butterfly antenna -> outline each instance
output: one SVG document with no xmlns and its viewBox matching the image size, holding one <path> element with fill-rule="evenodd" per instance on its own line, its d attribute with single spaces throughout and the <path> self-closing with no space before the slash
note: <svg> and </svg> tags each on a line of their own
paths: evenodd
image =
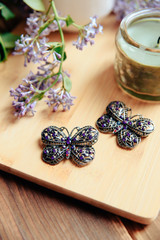
<svg viewBox="0 0 160 240">
<path fill-rule="evenodd" d="M 132 110 L 133 109 L 129 108 L 124 109 L 128 112 L 130 112 L 130 118 L 132 115 Z"/>
<path fill-rule="evenodd" d="M 75 129 L 74 127 L 69 135 L 70 136 L 72 136 L 72 133 L 75 131 L 73 130 L 77 130 L 77 131 L 81 128 L 79 127 L 75 127 Z"/>
<path fill-rule="evenodd" d="M 137 115 L 133 115 L 130 119 L 132 119 L 136 117 L 142 118 L 144 117 L 140 114 L 135 114 Z"/>
<path fill-rule="evenodd" d="M 60 130 L 63 131 L 65 130 L 69 136 L 69 132 L 67 128 L 65 127 L 61 127 Z"/>
</svg>

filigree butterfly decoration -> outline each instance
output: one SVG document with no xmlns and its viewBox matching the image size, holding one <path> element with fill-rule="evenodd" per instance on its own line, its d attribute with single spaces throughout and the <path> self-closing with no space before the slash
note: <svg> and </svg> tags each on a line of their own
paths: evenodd
<svg viewBox="0 0 160 240">
<path fill-rule="evenodd" d="M 76 127 L 69 133 L 67 129 L 64 127 L 59 128 L 55 126 L 49 126 L 42 131 L 41 135 L 41 139 L 43 143 L 45 146 L 43 150 L 42 157 L 43 161 L 52 165 L 58 164 L 59 163 L 64 159 L 71 159 L 76 165 L 80 166 L 84 166 L 91 162 L 94 158 L 95 154 L 95 149 L 91 146 L 97 142 L 99 133 L 96 129 L 90 126 L 86 126 L 82 128 Z M 74 130 L 75 131 L 77 132 L 73 135 Z"/>
<path fill-rule="evenodd" d="M 126 106 L 123 102 L 117 101 L 113 101 L 108 105 L 106 109 L 107 113 L 103 115 L 98 119 L 96 124 L 98 129 L 102 132 L 107 133 L 105 132 L 112 133 L 113 133 L 117 135 L 117 141 L 119 146 L 123 148 L 133 149 L 141 140 L 141 137 L 147 137 L 154 129 L 154 124 L 151 120 L 147 118 L 143 118 L 142 115 L 136 115 L 132 116 L 131 113 L 131 108 L 126 107 Z M 130 117 L 128 114 L 130 111 Z"/>
</svg>

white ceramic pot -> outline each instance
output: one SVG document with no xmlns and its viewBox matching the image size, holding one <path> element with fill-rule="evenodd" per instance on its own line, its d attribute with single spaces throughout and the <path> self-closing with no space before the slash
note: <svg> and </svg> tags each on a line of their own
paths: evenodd
<svg viewBox="0 0 160 240">
<path fill-rule="evenodd" d="M 88 23 L 90 20 L 89 18 L 95 15 L 97 15 L 99 19 L 100 18 L 104 17 L 112 11 L 115 1 L 116 0 L 55 0 L 55 4 L 57 9 L 61 12 L 61 15 L 65 16 L 69 15 L 73 18 L 72 19 L 76 21 L 76 23 L 83 25 Z M 47 5 L 49 1 L 48 0 L 44 0 L 45 4 L 46 5 Z"/>
</svg>

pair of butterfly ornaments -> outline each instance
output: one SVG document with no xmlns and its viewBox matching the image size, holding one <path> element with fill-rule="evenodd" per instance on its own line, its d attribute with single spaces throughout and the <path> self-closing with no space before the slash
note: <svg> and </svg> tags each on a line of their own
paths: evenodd
<svg viewBox="0 0 160 240">
<path fill-rule="evenodd" d="M 59 128 L 55 126 L 51 126 L 44 129 L 41 134 L 41 139 L 44 146 L 42 157 L 43 161 L 52 165 L 55 165 L 59 163 L 64 159 L 69 159 L 79 167 L 84 166 L 91 162 L 94 158 L 95 154 L 95 150 L 92 146 L 97 142 L 99 133 L 94 127 L 90 126 L 86 126 L 82 128 L 76 127 L 69 133 L 67 129 L 64 127 Z M 96 125 L 99 131 L 105 133 L 112 133 L 117 135 L 117 142 L 120 147 L 128 149 L 132 149 L 141 141 L 141 137 L 147 137 L 154 129 L 154 125 L 151 119 L 143 118 L 142 115 L 136 115 L 132 116 L 132 112 L 130 108 L 126 107 L 125 103 L 118 101 L 113 101 L 107 106 L 106 110 L 106 114 L 103 115 L 97 120 Z M 76 131 L 75 135 L 72 133 Z"/>
</svg>

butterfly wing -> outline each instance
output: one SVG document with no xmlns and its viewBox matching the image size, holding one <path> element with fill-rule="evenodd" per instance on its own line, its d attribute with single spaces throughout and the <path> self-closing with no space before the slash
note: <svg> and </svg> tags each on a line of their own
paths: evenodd
<svg viewBox="0 0 160 240">
<path fill-rule="evenodd" d="M 64 147 L 66 146 L 57 145 L 51 146 L 53 145 L 47 145 L 43 150 L 42 157 L 43 161 L 49 164 L 54 165 L 58 164 L 60 162 L 65 158 L 65 154 L 66 152 Z"/>
<path fill-rule="evenodd" d="M 132 121 L 131 130 L 135 132 L 138 135 L 142 137 L 147 137 L 150 133 L 154 131 L 154 124 L 152 120 L 151 119 L 140 117 L 142 118 L 135 119 Z"/>
<path fill-rule="evenodd" d="M 72 142 L 71 156 L 71 160 L 77 165 L 80 167 L 84 166 L 91 162 L 94 158 L 95 154 L 95 149 L 91 146 L 97 142 L 99 133 L 98 132 L 96 129 L 91 126 L 86 126 L 82 128 L 79 128 L 76 134 L 75 133 L 71 140 Z"/>
<path fill-rule="evenodd" d="M 131 149 L 135 147 L 141 140 L 142 139 L 138 136 L 137 135 L 137 134 L 133 132 L 129 129 L 122 129 L 122 130 L 118 132 L 117 140 L 118 144 L 120 147 L 125 148 Z"/>
<path fill-rule="evenodd" d="M 72 150 L 71 155 L 71 159 L 74 163 L 75 164 L 80 167 L 84 166 L 91 162 L 94 158 L 95 154 L 95 149 L 93 147 L 89 146 L 74 146 L 74 148 Z"/>
<path fill-rule="evenodd" d="M 122 129 L 123 128 L 123 124 L 122 124 L 118 121 L 116 120 L 112 117 L 107 114 L 102 115 L 97 121 L 96 124 L 97 127 L 101 132 L 116 133 Z"/>
<path fill-rule="evenodd" d="M 42 131 L 41 135 L 41 139 L 43 143 L 43 144 L 48 145 L 63 145 L 63 140 L 64 142 L 66 138 L 66 134 L 61 130 L 62 129 L 55 126 L 50 126 L 46 128 Z"/>
<path fill-rule="evenodd" d="M 43 161 L 49 164 L 53 165 L 57 164 L 62 161 L 65 157 L 66 149 L 65 142 L 66 138 L 66 134 L 62 131 L 62 129 L 55 126 L 49 126 L 42 131 L 41 135 L 41 139 L 44 145 L 46 145 L 43 150 L 42 157 Z"/>
<path fill-rule="evenodd" d="M 131 108 L 127 108 L 125 104 L 123 102 L 119 101 L 113 101 L 107 106 L 106 110 L 109 115 L 114 117 L 115 119 L 120 120 L 125 120 L 128 116 L 128 112 L 130 109 Z"/>
<path fill-rule="evenodd" d="M 99 133 L 98 132 L 96 129 L 91 126 L 86 126 L 82 128 L 79 128 L 76 134 L 75 133 L 71 140 L 72 141 L 72 145 L 81 146 L 79 145 L 83 146 L 88 145 L 86 146 L 91 146 L 97 142 Z"/>
</svg>

